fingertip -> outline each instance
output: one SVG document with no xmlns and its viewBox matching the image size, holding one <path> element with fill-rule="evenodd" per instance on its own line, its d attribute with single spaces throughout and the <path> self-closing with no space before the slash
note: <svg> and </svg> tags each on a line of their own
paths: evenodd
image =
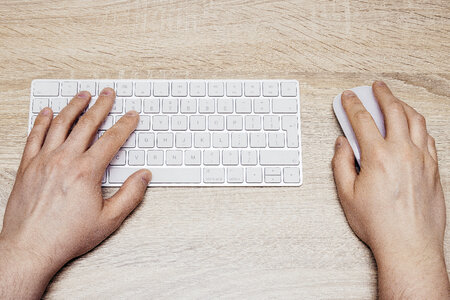
<svg viewBox="0 0 450 300">
<path fill-rule="evenodd" d="M 143 171 L 142 170 L 141 179 L 145 185 L 149 185 L 147 184 L 151 181 L 152 177 L 152 173 L 149 170 L 145 169 Z"/>
<path fill-rule="evenodd" d="M 87 91 L 81 91 L 77 94 L 76 98 L 84 99 L 86 100 L 91 98 L 91 94 Z"/>
<path fill-rule="evenodd" d="M 387 85 L 382 81 L 380 80 L 377 80 L 373 82 L 372 86 L 373 88 L 376 87 L 383 87 Z"/>
<path fill-rule="evenodd" d="M 52 115 L 52 109 L 48 107 L 46 107 L 42 109 L 40 113 L 42 116 L 46 116 L 47 117 L 51 115 Z"/>
<path fill-rule="evenodd" d="M 101 91 L 100 96 L 111 96 L 115 94 L 115 92 L 112 88 L 108 87 L 105 88 Z"/>
</svg>

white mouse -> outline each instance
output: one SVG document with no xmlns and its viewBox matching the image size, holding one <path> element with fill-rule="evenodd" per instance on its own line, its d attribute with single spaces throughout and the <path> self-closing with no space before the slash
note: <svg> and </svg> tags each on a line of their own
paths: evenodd
<svg viewBox="0 0 450 300">
<path fill-rule="evenodd" d="M 383 137 L 385 136 L 384 118 L 377 101 L 374 96 L 371 86 L 360 86 L 351 89 L 358 97 L 368 112 L 370 113 Z M 352 127 L 343 107 L 341 101 L 342 92 L 334 98 L 333 105 L 334 112 L 339 123 L 344 133 L 352 148 L 357 161 L 360 166 L 360 148 L 356 138 Z"/>
</svg>

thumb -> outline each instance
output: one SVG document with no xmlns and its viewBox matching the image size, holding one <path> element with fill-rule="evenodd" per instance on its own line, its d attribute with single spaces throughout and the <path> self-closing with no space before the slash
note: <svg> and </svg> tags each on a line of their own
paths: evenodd
<svg viewBox="0 0 450 300">
<path fill-rule="evenodd" d="M 353 197 L 353 193 L 354 183 L 357 175 L 356 170 L 354 155 L 350 145 L 346 138 L 342 136 L 337 138 L 335 145 L 335 152 L 334 156 L 332 160 L 332 165 L 334 177 L 339 197 L 341 202 L 349 198 Z"/>
<path fill-rule="evenodd" d="M 145 169 L 136 172 L 129 176 L 120 189 L 110 198 L 105 200 L 104 212 L 106 215 L 106 221 L 112 222 L 114 224 L 109 224 L 117 228 L 123 221 L 137 206 L 142 200 L 148 184 L 151 179 L 151 172 Z"/>
</svg>

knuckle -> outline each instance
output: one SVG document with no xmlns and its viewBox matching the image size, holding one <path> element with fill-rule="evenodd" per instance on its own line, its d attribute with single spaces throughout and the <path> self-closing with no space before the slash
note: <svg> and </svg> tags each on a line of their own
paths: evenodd
<svg viewBox="0 0 450 300">
<path fill-rule="evenodd" d="M 389 113 L 390 112 L 395 114 L 399 114 L 404 113 L 404 109 L 401 103 L 397 101 L 392 101 L 388 106 Z"/>
<path fill-rule="evenodd" d="M 367 110 L 361 110 L 363 109 L 359 110 L 354 114 L 354 118 L 359 121 L 361 122 L 365 122 L 370 120 L 372 118 L 370 114 Z"/>
<path fill-rule="evenodd" d="M 98 122 L 91 116 L 88 114 L 79 119 L 78 126 L 85 128 L 89 128 L 96 127 Z"/>
<path fill-rule="evenodd" d="M 66 125 L 68 122 L 65 117 L 61 114 L 56 117 L 55 118 L 52 122 L 52 125 L 58 127 Z"/>
<path fill-rule="evenodd" d="M 416 113 L 414 117 L 415 122 L 416 122 L 422 126 L 426 126 L 426 120 L 424 116 L 418 113 Z"/>
</svg>

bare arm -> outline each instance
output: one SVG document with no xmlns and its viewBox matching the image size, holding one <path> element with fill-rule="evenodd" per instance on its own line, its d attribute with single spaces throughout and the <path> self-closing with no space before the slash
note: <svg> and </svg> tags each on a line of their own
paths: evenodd
<svg viewBox="0 0 450 300">
<path fill-rule="evenodd" d="M 449 283 L 444 259 L 443 244 L 446 220 L 444 195 L 440 181 L 436 149 L 434 140 L 427 132 L 425 119 L 412 108 L 395 97 L 383 82 L 375 82 L 372 87 L 385 118 L 386 138 L 382 137 L 373 120 L 355 94 L 348 91 L 343 94 L 342 103 L 351 123 L 361 149 L 361 169 L 359 174 L 356 173 L 354 156 L 348 141 L 343 137 L 337 138 L 335 153 L 333 160 L 333 171 L 340 201 L 348 221 L 355 234 L 371 248 L 377 263 L 379 275 L 378 280 L 379 295 L 381 299 L 445 299 L 449 297 Z"/>
<path fill-rule="evenodd" d="M 114 196 L 108 199 L 103 199 L 101 191 L 101 180 L 107 165 L 137 125 L 138 119 L 136 112 L 130 112 L 123 117 L 97 141 L 91 146 L 91 142 L 99 127 L 112 107 L 115 97 L 113 89 L 105 89 L 92 107 L 80 119 L 74 128 L 68 133 L 73 123 L 88 104 L 90 99 L 89 93 L 81 91 L 54 120 L 51 111 L 48 107 L 39 114 L 27 141 L 14 186 L 7 204 L 0 240 L 0 299 L 39 299 L 46 287 L 49 281 L 60 268 L 71 259 L 81 255 L 92 249 L 117 229 L 125 218 L 141 201 L 151 176 L 150 171 L 138 171 L 130 177 Z"/>
</svg>

